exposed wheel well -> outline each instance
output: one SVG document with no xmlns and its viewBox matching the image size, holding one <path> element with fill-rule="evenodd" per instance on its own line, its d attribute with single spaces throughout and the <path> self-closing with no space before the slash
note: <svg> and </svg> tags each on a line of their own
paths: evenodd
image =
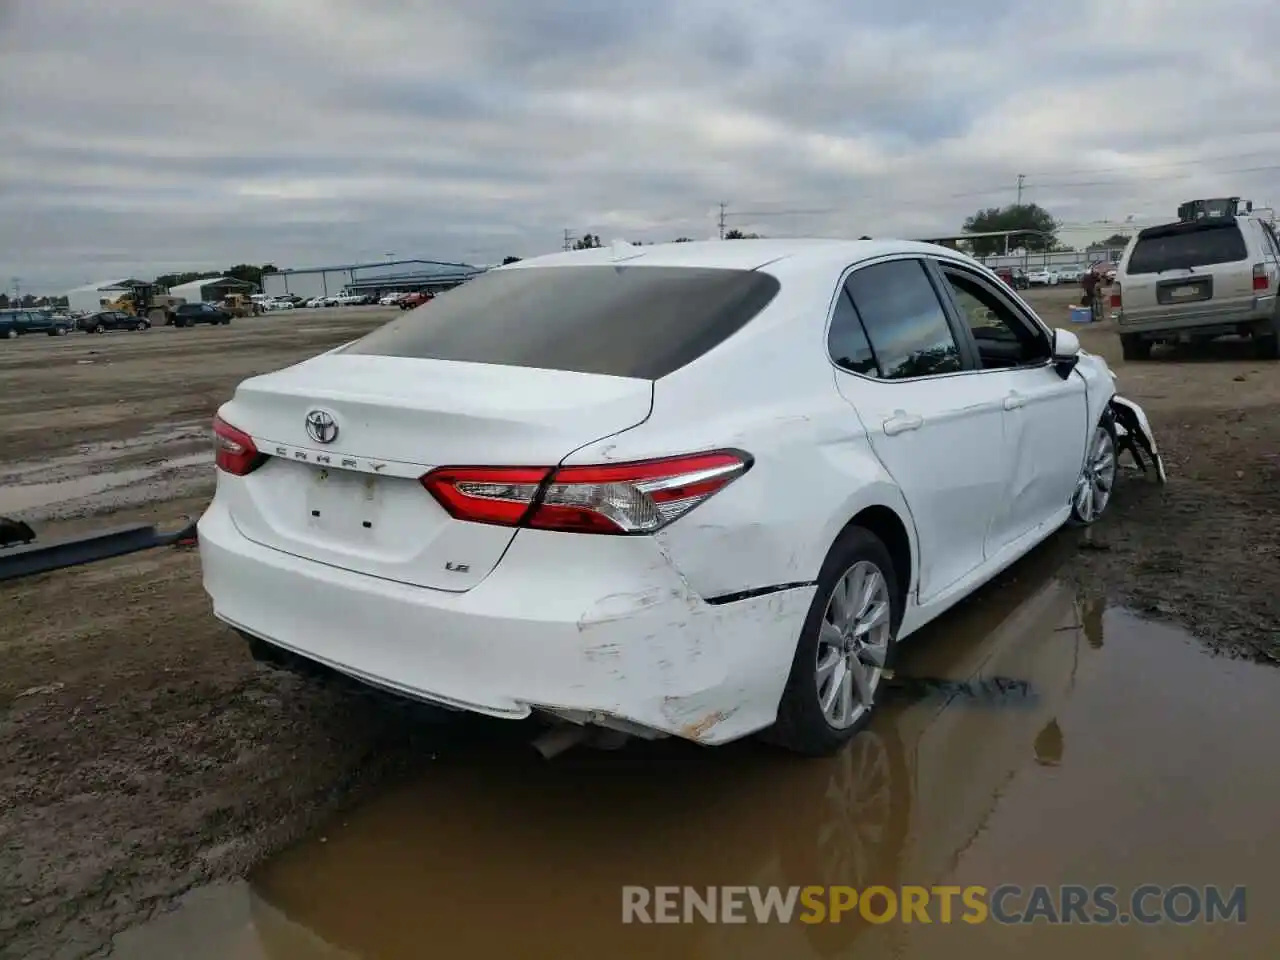
<svg viewBox="0 0 1280 960">
<path fill-rule="evenodd" d="M 861 511 L 850 520 L 841 532 L 855 526 L 863 528 L 876 535 L 885 545 L 894 564 L 894 571 L 904 596 L 910 593 L 913 575 L 910 541 L 905 525 L 895 511 L 885 506 L 872 506 Z"/>
</svg>

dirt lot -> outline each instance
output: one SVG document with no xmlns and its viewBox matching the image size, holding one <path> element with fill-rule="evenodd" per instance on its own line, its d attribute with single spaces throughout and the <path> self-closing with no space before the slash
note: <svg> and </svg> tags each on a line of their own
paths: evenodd
<svg viewBox="0 0 1280 960">
<path fill-rule="evenodd" d="M 114 932 L 166 906 L 190 885 L 240 872 L 394 774 L 428 765 L 434 728 L 381 700 L 297 682 L 254 666 L 237 639 L 213 621 L 200 588 L 196 554 L 173 548 L 0 586 L 0 957 L 79 957 L 101 951 Z M 108 522 L 199 513 L 212 483 L 202 454 L 209 417 L 239 380 L 335 346 L 378 323 L 387 313 L 355 309 L 246 319 L 226 328 L 26 340 L 0 348 L 0 513 L 21 511 L 48 532 Z M 1280 366 L 1252 361 L 1243 345 L 1220 343 L 1211 356 L 1159 355 L 1147 364 L 1122 364 L 1110 324 L 1080 330 L 1084 345 L 1107 356 L 1119 373 L 1121 391 L 1147 406 L 1172 476 L 1167 488 L 1131 480 L 1069 566 L 1069 574 L 1099 594 L 1181 624 L 1224 653 L 1280 662 L 1280 484 Z M 1032 297 L 1051 323 L 1065 325 L 1067 294 L 1054 291 Z"/>
</svg>

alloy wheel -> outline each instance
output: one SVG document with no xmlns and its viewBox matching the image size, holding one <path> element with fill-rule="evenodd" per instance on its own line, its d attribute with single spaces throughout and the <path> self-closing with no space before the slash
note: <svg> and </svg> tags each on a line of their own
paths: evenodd
<svg viewBox="0 0 1280 960">
<path fill-rule="evenodd" d="M 1080 477 L 1077 482 L 1073 504 L 1077 515 L 1082 522 L 1091 523 L 1102 515 L 1110 501 L 1117 474 L 1117 463 L 1114 439 L 1110 431 L 1100 425 L 1096 430 Z"/>
<path fill-rule="evenodd" d="M 888 586 L 882 571 L 872 562 L 863 560 L 854 564 L 836 581 L 819 629 L 815 668 L 818 699 L 823 716 L 832 728 L 840 730 L 854 726 L 872 707 L 884 672 L 891 636 L 891 607 Z"/>
</svg>

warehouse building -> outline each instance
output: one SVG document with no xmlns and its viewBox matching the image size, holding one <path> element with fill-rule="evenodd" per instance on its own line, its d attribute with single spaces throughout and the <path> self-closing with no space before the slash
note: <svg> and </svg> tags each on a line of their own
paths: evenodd
<svg viewBox="0 0 1280 960">
<path fill-rule="evenodd" d="M 169 295 L 182 298 L 189 303 L 204 302 L 213 303 L 223 300 L 231 293 L 250 294 L 257 292 L 257 287 L 253 283 L 230 277 L 216 277 L 197 280 L 175 286 L 169 289 Z"/>
<path fill-rule="evenodd" d="M 263 293 L 269 296 L 299 296 L 307 298 L 338 295 L 345 292 L 382 295 L 393 291 L 402 292 L 427 291 L 434 293 L 453 287 L 482 272 L 484 268 L 467 264 L 425 260 L 404 260 L 287 270 L 263 275 Z"/>
<path fill-rule="evenodd" d="M 68 291 L 65 295 L 68 303 L 68 311 L 74 314 L 85 313 L 93 313 L 102 310 L 105 303 L 113 302 L 131 289 L 138 281 L 128 278 L 118 279 L 88 284 Z"/>
</svg>

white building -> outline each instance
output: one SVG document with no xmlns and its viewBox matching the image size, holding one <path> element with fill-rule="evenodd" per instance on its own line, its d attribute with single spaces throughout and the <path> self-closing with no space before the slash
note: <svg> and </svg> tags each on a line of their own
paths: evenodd
<svg viewBox="0 0 1280 960">
<path fill-rule="evenodd" d="M 421 260 L 406 260 L 330 266 L 289 270 L 263 275 L 263 293 L 273 296 L 300 296 L 308 298 L 337 295 L 346 292 L 380 294 L 392 291 L 405 292 L 420 290 L 438 291 L 454 286 L 482 272 L 483 268 L 468 264 Z"/>
<path fill-rule="evenodd" d="M 189 303 L 208 302 L 213 303 L 224 299 L 230 293 L 250 294 L 257 291 L 255 285 L 249 282 L 230 277 L 214 277 L 196 280 L 174 286 L 169 291 L 169 296 L 180 297 Z"/>
<path fill-rule="evenodd" d="M 114 301 L 128 291 L 130 284 L 135 282 L 127 278 L 89 284 L 67 291 L 68 311 L 72 313 L 92 313 L 103 309 L 103 301 Z"/>
</svg>

